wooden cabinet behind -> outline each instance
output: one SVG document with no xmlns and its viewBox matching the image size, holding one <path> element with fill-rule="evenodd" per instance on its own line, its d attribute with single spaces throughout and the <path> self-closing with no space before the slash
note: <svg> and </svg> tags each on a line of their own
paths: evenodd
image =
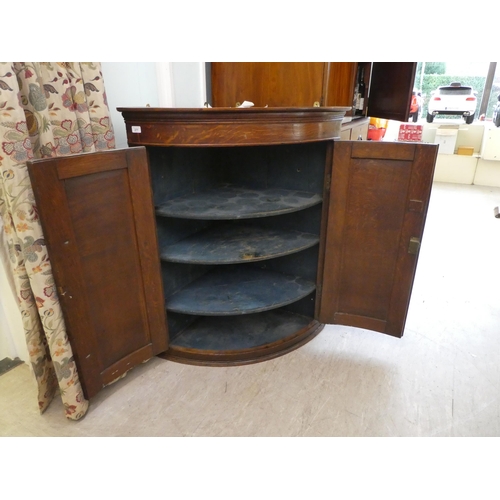
<svg viewBox="0 0 500 500">
<path fill-rule="evenodd" d="M 357 70 L 357 63 L 351 62 L 332 62 L 330 63 L 326 63 L 328 66 L 328 75 L 326 93 L 325 106 L 353 106 L 353 95 Z"/>
<path fill-rule="evenodd" d="M 352 107 L 358 67 L 362 70 L 367 88 L 364 110 L 364 115 L 403 121 L 408 120 L 411 97 L 415 75 L 416 63 L 411 62 L 386 63 L 330 62 L 211 62 L 211 107 L 234 107 L 245 100 L 253 102 L 256 107 L 276 107 L 345 106 Z"/>
<path fill-rule="evenodd" d="M 212 107 L 234 107 L 245 100 L 253 102 L 256 107 L 313 107 L 315 102 L 323 104 L 324 80 L 328 77 L 327 68 L 327 63 L 319 62 L 252 62 L 218 63 L 213 62 L 211 66 L 212 88 Z"/>
</svg>

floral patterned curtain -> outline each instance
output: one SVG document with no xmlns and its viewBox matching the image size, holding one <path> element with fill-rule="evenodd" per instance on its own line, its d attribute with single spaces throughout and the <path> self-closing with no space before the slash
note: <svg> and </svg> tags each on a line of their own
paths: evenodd
<svg viewBox="0 0 500 500">
<path fill-rule="evenodd" d="M 83 394 L 62 314 L 26 165 L 27 160 L 111 149 L 115 147 L 113 128 L 110 120 L 100 63 L 0 62 L 0 212 L 3 222 L 20 311 L 23 321 L 31 366 L 38 386 L 38 403 L 41 413 L 45 410 L 59 388 L 68 419 L 78 420 L 84 416 L 88 408 L 88 403 Z"/>
</svg>

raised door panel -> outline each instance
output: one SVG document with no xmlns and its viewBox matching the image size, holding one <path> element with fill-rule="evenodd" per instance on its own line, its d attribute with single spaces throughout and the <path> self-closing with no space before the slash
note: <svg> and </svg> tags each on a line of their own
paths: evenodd
<svg viewBox="0 0 500 500">
<path fill-rule="evenodd" d="M 435 145 L 422 145 L 397 143 L 345 142 L 335 143 L 326 229 L 322 286 L 318 319 L 324 323 L 337 323 L 369 329 L 400 337 L 403 333 L 418 256 L 417 248 L 422 237 L 430 194 L 437 149 Z"/>
<path fill-rule="evenodd" d="M 253 102 L 256 107 L 312 107 L 316 101 L 322 104 L 323 92 L 323 81 L 327 64 L 322 62 L 211 62 L 212 107 L 234 107 L 245 100 Z"/>
<path fill-rule="evenodd" d="M 37 160 L 28 164 L 30 174 L 69 337 L 72 345 L 83 388 L 88 398 L 138 364 L 167 349 L 168 340 L 152 199 L 146 152 L 144 148 L 133 148 L 125 150 L 85 154 L 61 158 Z"/>
<path fill-rule="evenodd" d="M 408 121 L 412 94 L 415 77 L 416 66 L 416 62 L 373 62 L 370 80 L 368 111 L 368 116 L 401 121 Z"/>
</svg>

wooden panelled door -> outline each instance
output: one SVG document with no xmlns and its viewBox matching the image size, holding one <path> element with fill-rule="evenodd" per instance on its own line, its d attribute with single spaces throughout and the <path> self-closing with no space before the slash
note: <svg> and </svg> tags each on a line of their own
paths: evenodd
<svg viewBox="0 0 500 500">
<path fill-rule="evenodd" d="M 168 339 L 157 244 L 154 213 L 147 157 L 145 147 L 31 161 L 28 166 L 45 237 L 56 282 L 67 329 L 79 371 L 79 375 L 86 397 L 91 398 L 103 387 L 120 377 L 130 369 L 168 348 Z"/>
<path fill-rule="evenodd" d="M 437 146 L 425 144 L 337 141 L 334 146 L 333 163 L 329 201 L 321 295 L 318 318 L 320 322 L 343 324 L 377 331 L 400 337 L 403 333 L 417 262 L 418 250 L 423 231 L 431 189 Z"/>
<path fill-rule="evenodd" d="M 388 62 L 373 62 L 372 65 L 369 89 L 368 110 L 367 109 L 368 116 L 388 119 L 405 122 L 408 121 L 417 63 L 413 62 L 400 62 L 396 63 Z"/>
</svg>

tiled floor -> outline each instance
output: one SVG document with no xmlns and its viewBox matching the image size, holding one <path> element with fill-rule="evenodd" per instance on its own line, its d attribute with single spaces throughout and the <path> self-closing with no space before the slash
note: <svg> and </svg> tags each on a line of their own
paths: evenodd
<svg viewBox="0 0 500 500">
<path fill-rule="evenodd" d="M 5 436 L 500 436 L 500 220 L 493 217 L 493 208 L 500 204 L 500 188 L 435 183 L 405 333 L 402 339 L 342 326 L 328 326 L 311 342 L 290 354 L 264 363 L 232 368 L 211 368 L 182 365 L 156 358 L 132 371 L 123 379 L 104 390 L 92 400 L 89 412 L 82 421 L 67 421 L 58 398 L 41 417 L 36 408 L 35 388 L 27 366 L 19 366 L 0 377 L 0 435 Z"/>
</svg>

